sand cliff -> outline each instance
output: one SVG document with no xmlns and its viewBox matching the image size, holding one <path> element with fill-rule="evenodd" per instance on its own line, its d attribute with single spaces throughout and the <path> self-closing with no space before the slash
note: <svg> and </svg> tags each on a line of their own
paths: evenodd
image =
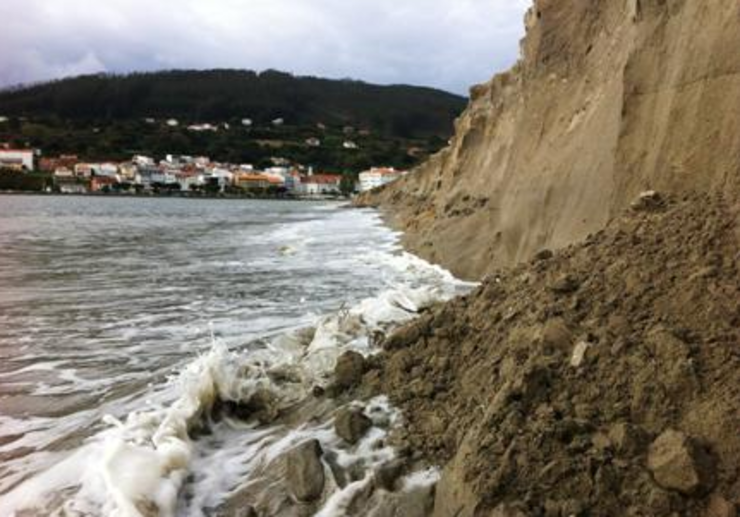
<svg viewBox="0 0 740 517">
<path fill-rule="evenodd" d="M 736 138 L 740 117 L 740 4 L 735 0 L 606 0 L 576 1 L 537 0 L 526 17 L 527 35 L 522 42 L 521 59 L 510 71 L 496 76 L 488 83 L 472 88 L 469 107 L 456 123 L 456 133 L 449 146 L 406 178 L 380 192 L 360 197 L 359 203 L 383 207 L 394 225 L 405 231 L 408 247 L 426 258 L 444 265 L 460 276 L 476 279 L 500 267 L 526 260 L 540 249 L 564 247 L 602 228 L 643 190 L 723 192 L 732 199 L 740 199 L 740 139 Z"/>
<path fill-rule="evenodd" d="M 471 91 L 471 100 L 448 147 L 404 179 L 358 199 L 359 204 L 380 207 L 404 236 L 408 248 L 466 278 L 484 280 L 474 293 L 438 307 L 384 340 L 384 351 L 362 381 L 367 394 L 386 393 L 403 411 L 407 427 L 395 438 L 413 460 L 421 459 L 444 468 L 433 502 L 433 516 L 479 517 L 660 516 L 736 517 L 740 501 L 740 332 L 740 51 L 740 4 L 735 0 L 537 0 L 526 17 L 527 31 L 518 65 Z M 663 194 L 640 196 L 651 189 Z"/>
<path fill-rule="evenodd" d="M 444 468 L 434 499 L 433 517 L 736 517 L 740 499 L 740 259 L 737 212 L 724 200 L 705 195 L 691 195 L 628 211 L 583 242 L 554 253 L 541 253 L 528 263 L 494 273 L 469 295 L 438 306 L 384 340 L 384 351 L 363 379 L 369 394 L 385 393 L 403 410 L 405 425 L 396 438 L 401 449 Z"/>
</svg>

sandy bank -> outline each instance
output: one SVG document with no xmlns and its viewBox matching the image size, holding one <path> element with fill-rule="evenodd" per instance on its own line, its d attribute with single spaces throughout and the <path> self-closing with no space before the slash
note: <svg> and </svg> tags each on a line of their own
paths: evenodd
<svg viewBox="0 0 740 517">
<path fill-rule="evenodd" d="M 660 201 L 616 218 L 606 229 L 558 253 L 542 252 L 529 263 L 492 273 L 474 293 L 437 307 L 386 339 L 383 353 L 364 377 L 362 389 L 366 394 L 385 393 L 405 412 L 406 430 L 395 437 L 401 449 L 445 467 L 435 498 L 434 516 L 551 516 L 588 515 L 611 516 L 733 516 L 740 499 L 740 263 L 737 206 L 719 198 L 696 195 Z"/>
</svg>

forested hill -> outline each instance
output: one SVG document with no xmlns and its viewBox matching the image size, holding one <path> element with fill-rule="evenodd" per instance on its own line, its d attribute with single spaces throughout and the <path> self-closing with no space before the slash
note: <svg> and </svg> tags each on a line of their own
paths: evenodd
<svg viewBox="0 0 740 517">
<path fill-rule="evenodd" d="M 280 117 L 292 125 L 315 124 L 319 122 L 332 125 L 343 124 L 370 129 L 392 136 L 419 138 L 434 136 L 446 137 L 452 133 L 452 121 L 464 108 L 466 100 L 462 97 L 430 88 L 403 86 L 378 86 L 356 81 L 299 77 L 277 71 L 257 72 L 232 70 L 173 71 L 124 75 L 90 75 L 8 90 L 0 92 L 0 116 L 53 117 L 71 120 L 121 120 L 145 117 L 172 117 L 187 122 L 221 122 L 249 118 L 260 124 Z"/>
</svg>

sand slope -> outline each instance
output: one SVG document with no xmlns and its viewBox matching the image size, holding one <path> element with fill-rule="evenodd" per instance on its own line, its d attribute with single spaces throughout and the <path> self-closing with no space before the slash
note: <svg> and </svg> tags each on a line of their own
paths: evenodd
<svg viewBox="0 0 740 517">
<path fill-rule="evenodd" d="M 405 411 L 406 427 L 396 439 L 406 450 L 420 452 L 428 462 L 445 466 L 435 501 L 435 516 L 734 516 L 735 505 L 740 505 L 740 249 L 738 245 L 738 217 L 727 200 L 704 196 L 687 196 L 644 211 L 631 211 L 615 219 L 606 229 L 556 254 L 542 253 L 529 263 L 491 274 L 473 294 L 440 306 L 385 340 L 383 354 L 363 379 L 367 394 L 386 393 Z"/>
<path fill-rule="evenodd" d="M 740 198 L 740 65 L 740 4 L 735 0 L 602 0 L 559 2 L 554 0 L 537 0 L 527 17 L 527 35 L 522 44 L 522 59 L 512 70 L 472 89 L 470 106 L 457 122 L 457 130 L 450 146 L 400 182 L 377 194 L 363 196 L 359 203 L 384 206 L 396 226 L 406 231 L 406 244 L 416 252 L 466 278 L 478 278 L 500 266 L 528 259 L 540 249 L 563 247 L 601 228 L 643 190 L 723 192 L 734 200 Z"/>
</svg>

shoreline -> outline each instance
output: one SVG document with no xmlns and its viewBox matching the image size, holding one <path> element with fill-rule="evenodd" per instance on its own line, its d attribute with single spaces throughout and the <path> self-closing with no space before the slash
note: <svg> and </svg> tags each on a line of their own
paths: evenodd
<svg viewBox="0 0 740 517">
<path fill-rule="evenodd" d="M 217 508 L 221 515 L 250 515 L 255 508 L 262 515 L 276 515 L 290 508 L 330 512 L 337 508 L 352 508 L 351 515 L 363 515 L 358 508 L 405 508 L 422 500 L 429 511 L 431 488 L 435 473 L 423 470 L 424 464 L 406 461 L 387 439 L 396 428 L 397 410 L 382 397 L 364 397 L 356 390 L 364 373 L 372 375 L 378 335 L 386 335 L 426 311 L 433 304 L 455 294 L 459 285 L 447 275 L 413 256 L 396 255 L 397 235 L 379 222 L 377 215 L 356 211 L 331 217 L 346 229 L 348 242 L 372 238 L 377 227 L 379 261 L 384 264 L 382 277 L 399 279 L 391 288 L 383 282 L 345 306 L 331 302 L 311 320 L 267 338 L 272 346 L 264 347 L 262 338 L 256 335 L 247 343 L 230 347 L 224 342 L 215 342 L 212 349 L 184 363 L 175 380 L 154 399 L 154 404 L 111 420 L 76 450 L 79 454 L 52 466 L 50 479 L 65 472 L 99 472 L 98 459 L 106 455 L 106 479 L 103 493 L 84 482 L 71 499 L 105 509 L 117 503 L 107 496 L 115 492 L 132 458 L 149 458 L 138 467 L 148 471 L 156 462 L 175 462 L 179 451 L 188 451 L 188 458 L 170 475 L 150 478 L 131 499 L 153 501 L 161 486 L 174 489 L 164 506 L 189 514 L 191 508 Z M 19 484 L 5 495 L 0 511 L 23 506 L 24 494 L 33 493 L 34 485 Z M 223 465 L 223 460 L 241 471 L 215 473 L 215 490 L 208 490 L 213 465 Z M 317 482 L 307 483 L 294 462 L 309 461 Z M 54 484 L 38 488 L 39 493 L 57 493 Z M 144 441 L 130 442 L 131 435 L 152 437 Z M 334 300 L 346 298 L 343 289 Z M 351 222 L 358 216 L 365 225 Z M 271 245 L 269 255 L 278 251 Z"/>
<path fill-rule="evenodd" d="M 58 192 L 18 191 L 4 191 L 0 190 L 0 196 L 6 196 L 10 197 L 19 196 L 52 197 L 79 197 L 102 198 L 108 197 L 113 198 L 159 199 L 178 199 L 201 200 L 223 200 L 227 201 L 242 200 L 278 201 L 295 202 L 311 202 L 324 201 L 347 202 L 353 199 L 349 197 L 299 197 L 285 196 L 281 197 L 277 196 L 251 196 L 231 195 L 227 194 L 221 195 L 200 195 L 172 194 L 135 194 L 113 193 L 62 193 Z"/>
<path fill-rule="evenodd" d="M 740 386 L 738 359 L 728 359 L 737 345 L 735 326 L 738 273 L 735 211 L 720 198 L 700 194 L 664 200 L 625 212 L 598 234 L 559 251 L 544 251 L 531 261 L 500 270 L 468 295 L 441 304 L 385 337 L 374 375 L 366 375 L 357 391 L 368 397 L 384 393 L 401 412 L 407 424 L 392 444 L 442 470 L 435 494 L 433 516 L 512 515 L 658 515 L 702 515 L 712 505 L 733 508 L 737 501 L 737 479 L 731 467 L 736 464 L 739 440 L 736 430 L 739 393 L 725 386 Z M 659 454 L 668 444 L 685 453 L 686 464 L 675 461 L 662 467 Z M 688 490 L 672 480 L 696 474 Z"/>
</svg>

